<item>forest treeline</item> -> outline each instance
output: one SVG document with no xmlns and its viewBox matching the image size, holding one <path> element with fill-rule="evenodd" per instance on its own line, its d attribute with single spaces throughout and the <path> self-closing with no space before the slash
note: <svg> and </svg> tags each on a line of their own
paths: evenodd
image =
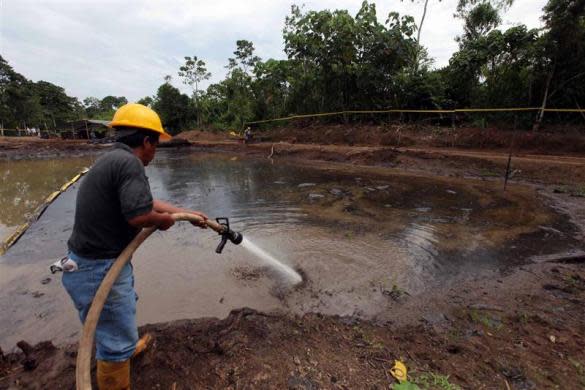
<svg viewBox="0 0 585 390">
<path fill-rule="evenodd" d="M 232 57 L 227 60 L 225 78 L 202 89 L 200 84 L 211 77 L 204 60 L 195 56 L 187 57 L 174 78 L 190 87 L 191 95 L 182 94 L 173 84 L 173 76 L 167 75 L 155 94 L 138 101 L 157 109 L 171 133 L 198 126 L 222 128 L 242 128 L 245 122 L 301 114 L 349 110 L 373 110 L 393 108 L 424 109 L 523 107 L 585 108 L 585 0 L 549 0 L 542 11 L 543 29 L 529 29 L 523 25 L 501 29 L 502 19 L 514 0 L 460 0 L 454 12 L 454 22 L 463 24 L 463 33 L 457 37 L 458 48 L 445 67 L 435 69 L 426 49 L 420 42 L 421 32 L 433 34 L 424 23 L 428 4 L 437 0 L 420 0 L 422 16 L 417 22 L 414 17 L 391 12 L 380 23 L 374 3 L 364 1 L 355 16 L 344 10 L 309 10 L 293 5 L 283 28 L 285 59 L 261 59 L 250 41 L 238 40 Z M 82 100 L 67 96 L 63 88 L 44 81 L 32 82 L 16 72 L 0 56 L 0 114 L 4 127 L 31 125 L 60 127 L 69 120 L 81 118 L 110 119 L 115 108 L 127 101 L 125 97 L 108 96 L 102 99 L 90 97 Z M 577 114 L 546 115 L 543 121 L 583 123 L 585 116 Z M 540 113 L 534 112 L 524 117 L 530 126 L 538 125 L 543 118 Z"/>
</svg>

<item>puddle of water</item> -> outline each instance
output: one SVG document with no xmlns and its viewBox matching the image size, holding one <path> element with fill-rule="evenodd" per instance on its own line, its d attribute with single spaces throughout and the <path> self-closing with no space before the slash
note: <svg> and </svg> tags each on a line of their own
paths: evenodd
<svg viewBox="0 0 585 390">
<path fill-rule="evenodd" d="M 25 222 L 30 215 L 45 199 L 51 193 L 57 190 L 66 182 L 84 168 L 92 165 L 93 157 L 80 157 L 65 159 L 22 160 L 8 161 L 0 160 L 0 175 L 2 184 L 0 188 L 0 241 L 10 235 L 17 226 Z"/>
<path fill-rule="evenodd" d="M 536 201 L 533 192 L 513 189 L 504 196 L 490 184 L 476 182 L 472 184 L 407 176 L 357 177 L 350 173 L 255 160 L 233 160 L 228 156 L 192 151 L 162 151 L 147 172 L 154 195 L 158 198 L 205 212 L 214 217 L 229 217 L 231 226 L 288 267 L 302 270 L 306 280 L 301 287 L 287 289 L 288 283 L 281 283 L 282 274 L 243 247 L 228 244 L 221 255 L 214 253 L 219 237 L 211 231 L 197 229 L 186 223 L 178 223 L 169 232 L 157 232 L 139 248 L 133 259 L 139 300 L 137 317 L 139 324 L 208 316 L 225 317 L 232 309 L 246 306 L 265 311 L 282 310 L 297 313 L 316 311 L 327 314 L 354 315 L 371 318 L 389 310 L 395 302 L 391 297 L 395 289 L 418 295 L 434 285 L 447 283 L 461 276 L 498 268 L 517 258 L 578 245 L 565 236 L 544 242 L 537 226 L 546 225 L 570 233 L 573 228 L 546 207 Z M 49 207 L 43 216 L 0 261 L 0 311 L 8 314 L 0 316 L 0 346 L 6 349 L 22 338 L 33 342 L 47 339 L 62 342 L 78 337 L 80 328 L 75 311 L 57 276 L 48 275 L 48 265 L 64 255 L 72 226 L 76 192 L 79 184 L 75 184 Z"/>
</svg>

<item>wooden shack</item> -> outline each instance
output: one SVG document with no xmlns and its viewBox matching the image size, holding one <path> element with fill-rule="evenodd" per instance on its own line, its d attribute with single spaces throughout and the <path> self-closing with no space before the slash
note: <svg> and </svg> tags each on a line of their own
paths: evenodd
<svg viewBox="0 0 585 390">
<path fill-rule="evenodd" d="M 113 129 L 108 127 L 109 121 L 89 119 L 83 119 L 81 120 L 72 121 L 67 124 L 70 126 L 71 130 L 61 132 L 61 137 L 64 139 L 99 139 L 112 136 L 114 135 Z"/>
</svg>

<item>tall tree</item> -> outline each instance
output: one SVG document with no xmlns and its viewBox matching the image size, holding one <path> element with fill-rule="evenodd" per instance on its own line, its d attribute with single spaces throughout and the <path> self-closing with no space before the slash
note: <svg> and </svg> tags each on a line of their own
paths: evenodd
<svg viewBox="0 0 585 390">
<path fill-rule="evenodd" d="M 251 41 L 243 40 L 236 40 L 236 49 L 233 53 L 236 57 L 229 59 L 228 69 L 232 69 L 239 65 L 246 74 L 261 60 L 258 56 L 254 55 L 255 48 Z"/>
<path fill-rule="evenodd" d="M 585 73 L 582 68 L 585 61 L 585 0 L 550 0 L 545 7 L 543 19 L 547 30 L 545 37 L 545 52 L 548 60 L 544 67 L 546 76 L 543 88 L 541 109 L 535 121 L 533 129 L 538 130 L 542 122 L 549 99 L 562 90 L 564 99 L 555 96 L 559 101 L 570 106 L 574 104 L 578 107 L 585 106 L 585 95 L 583 85 L 585 85 Z"/>
<path fill-rule="evenodd" d="M 197 114 L 197 121 L 200 126 L 201 123 L 198 100 L 199 98 L 199 83 L 210 78 L 212 74 L 207 70 L 205 62 L 196 56 L 191 57 L 187 56 L 185 59 L 185 64 L 180 67 L 178 74 L 182 79 L 183 83 L 191 87 L 193 91 L 193 98 Z"/>
<path fill-rule="evenodd" d="M 419 47 L 415 51 L 415 55 L 413 59 L 413 66 L 416 73 L 417 69 L 418 71 L 420 58 L 419 58 L 424 50 L 420 40 L 423 26 L 426 18 L 428 7 L 429 0 L 420 0 L 423 4 L 423 10 L 421 18 L 417 28 L 417 36 L 416 41 Z M 414 2 L 417 0 L 412 0 L 410 1 Z M 442 0 L 437 0 L 440 1 Z"/>
<path fill-rule="evenodd" d="M 157 93 L 155 102 L 152 108 L 160 115 L 166 129 L 173 135 L 186 129 L 193 124 L 194 114 L 190 100 L 188 96 L 180 93 L 180 91 L 169 83 L 166 82 L 159 87 Z"/>
</svg>

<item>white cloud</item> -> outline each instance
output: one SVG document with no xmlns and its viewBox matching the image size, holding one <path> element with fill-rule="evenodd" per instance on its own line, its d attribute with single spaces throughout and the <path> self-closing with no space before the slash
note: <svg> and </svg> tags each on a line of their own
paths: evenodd
<svg viewBox="0 0 585 390">
<path fill-rule="evenodd" d="M 127 97 L 131 100 L 154 94 L 167 73 L 173 76 L 175 85 L 186 91 L 175 76 L 184 56 L 195 54 L 206 61 L 215 81 L 221 80 L 225 74 L 224 66 L 234 50 L 236 39 L 247 39 L 254 42 L 258 55 L 264 58 L 284 58 L 282 32 L 285 17 L 290 11 L 291 2 L 287 0 L 256 0 L 252 1 L 220 0 L 209 1 L 183 0 L 118 1 L 108 0 L 0 0 L 0 53 L 20 73 L 34 80 L 46 80 L 65 87 L 68 93 L 78 97 L 114 95 Z M 452 17 L 457 0 L 431 0 L 421 39 L 438 66 L 446 65 L 450 56 L 458 48 L 453 38 L 461 33 L 461 22 Z M 524 23 L 531 27 L 540 27 L 540 15 L 546 0 L 516 0 L 516 4 L 505 14 L 504 27 Z M 422 9 L 421 2 L 388 0 L 376 2 L 379 19 L 383 22 L 390 11 L 413 15 L 418 22 Z M 305 9 L 347 9 L 354 15 L 361 5 L 361 0 L 305 0 Z"/>
</svg>

